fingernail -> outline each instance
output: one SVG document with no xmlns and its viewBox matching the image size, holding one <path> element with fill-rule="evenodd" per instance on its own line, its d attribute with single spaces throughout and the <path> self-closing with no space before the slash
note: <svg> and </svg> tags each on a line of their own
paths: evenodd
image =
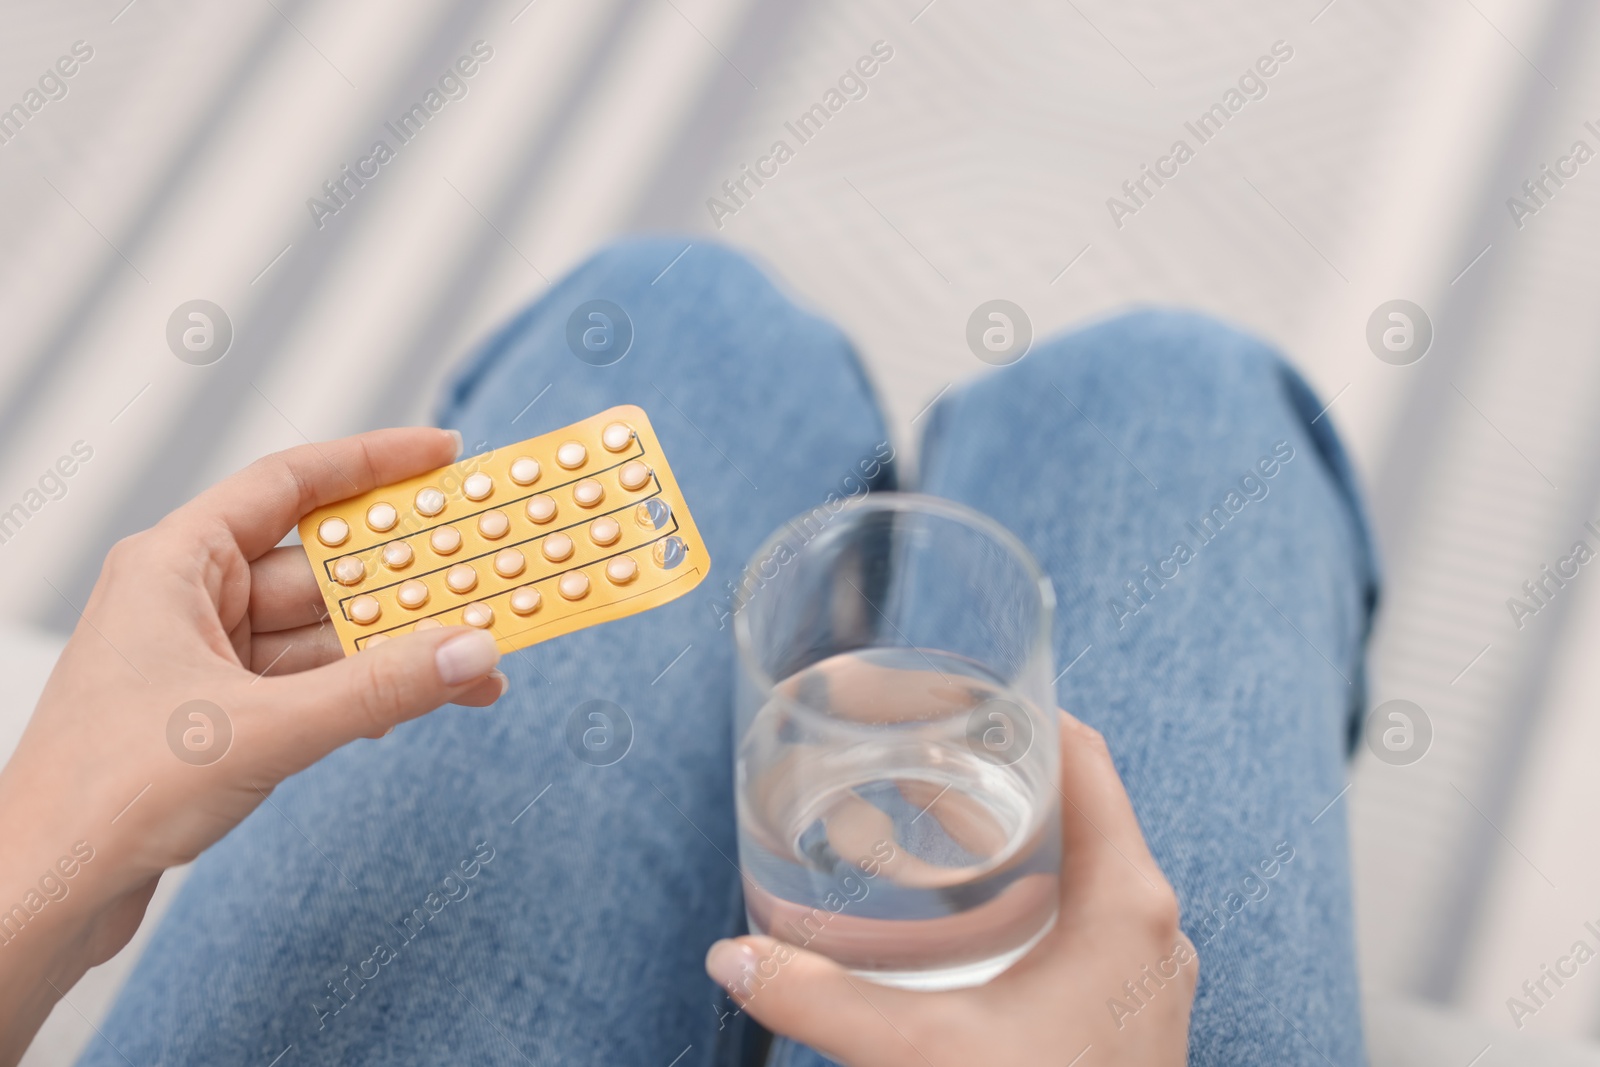
<svg viewBox="0 0 1600 1067">
<path fill-rule="evenodd" d="M 454 443 L 453 459 L 459 458 L 463 452 L 464 446 L 464 440 L 460 430 L 450 429 L 445 431 L 450 435 Z"/>
<path fill-rule="evenodd" d="M 486 631 L 475 630 L 452 637 L 436 649 L 436 665 L 441 681 L 448 686 L 460 685 L 486 675 L 498 661 L 500 654 L 494 637 Z"/>
<path fill-rule="evenodd" d="M 738 987 L 755 973 L 759 962 L 755 951 L 746 944 L 738 941 L 725 939 L 716 942 L 711 946 L 706 959 L 706 968 L 709 975 L 723 987 Z"/>
</svg>

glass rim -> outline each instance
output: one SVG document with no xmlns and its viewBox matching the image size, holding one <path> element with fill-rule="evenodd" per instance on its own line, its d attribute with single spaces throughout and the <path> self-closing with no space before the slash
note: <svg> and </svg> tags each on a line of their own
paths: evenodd
<svg viewBox="0 0 1600 1067">
<path fill-rule="evenodd" d="M 845 516 L 862 512 L 894 512 L 926 514 L 963 524 L 999 544 L 1020 564 L 1037 596 L 1042 626 L 1033 640 L 1049 645 L 1056 603 L 1053 584 L 1031 552 L 1015 534 L 994 519 L 964 504 L 930 494 L 880 490 L 849 501 L 829 521 L 829 525 Z M 750 620 L 745 605 L 734 614 L 733 624 L 736 653 L 740 667 L 765 695 L 776 693 L 778 683 L 756 658 Z M 749 558 L 740 573 L 741 579 L 791 536 L 794 522 L 813 513 L 806 511 L 784 522 L 763 541 Z M 804 712 L 820 715 L 825 713 L 805 703 L 785 699 L 784 703 Z M 829 722 L 848 727 L 848 723 L 826 715 Z M 1010 686 L 1016 679 L 1006 678 L 1001 681 Z"/>
</svg>

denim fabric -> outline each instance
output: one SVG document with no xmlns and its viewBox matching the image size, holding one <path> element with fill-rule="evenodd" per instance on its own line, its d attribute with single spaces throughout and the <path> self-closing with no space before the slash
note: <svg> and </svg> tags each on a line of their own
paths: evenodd
<svg viewBox="0 0 1600 1067">
<path fill-rule="evenodd" d="M 1199 949 L 1201 969 L 1191 1028 L 1191 1064 L 1360 1064 L 1363 1060 L 1344 804 L 1345 758 L 1363 709 L 1362 655 L 1378 590 L 1373 553 L 1345 455 L 1305 384 L 1261 343 L 1205 317 L 1143 310 L 1044 344 L 1014 365 L 943 399 L 932 411 L 922 451 L 923 490 L 972 505 L 1016 533 L 1050 574 L 1058 599 L 1055 639 L 1059 704 L 1104 733 L 1157 860 L 1180 894 L 1186 931 Z M 774 1058 L 784 1067 L 826 1063 L 815 1054 L 781 1047 Z M 1101 1003 L 1063 1009 L 1110 1011 Z"/>
<path fill-rule="evenodd" d="M 730 786 L 732 658 L 728 585 L 767 532 L 832 496 L 894 486 L 883 420 L 853 352 L 837 330 L 792 305 L 743 258 L 704 244 L 650 238 L 601 251 L 492 339 L 452 384 L 441 417 L 475 448 L 503 446 L 622 402 L 647 408 L 714 557 L 711 579 L 677 603 L 506 657 L 512 690 L 495 709 L 449 708 L 345 749 L 280 786 L 269 802 L 199 860 L 83 1064 L 147 1064 L 294 1063 L 634 1063 L 682 1066 L 760 1062 L 762 1038 L 701 971 L 706 945 L 742 928 Z M 1054 641 L 1060 703 L 1106 733 L 1157 857 L 1177 888 L 1203 964 L 1191 1033 L 1193 1063 L 1362 1063 L 1344 812 L 1344 757 L 1360 702 L 1362 653 L 1375 591 L 1374 565 L 1346 462 L 1304 385 L 1258 342 L 1195 316 L 1145 311 L 1039 346 L 1019 363 L 946 396 L 927 417 L 923 488 L 976 506 L 1018 533 L 1050 573 L 1060 602 Z M 619 304 L 633 323 L 632 349 L 612 366 L 589 366 L 568 349 L 568 316 L 595 297 Z M 572 709 L 593 697 L 616 702 L 632 725 L 632 747 L 610 767 L 581 762 L 564 739 Z M 779 1041 L 770 1062 L 817 1063 L 816 1054 Z M 1255 465 L 1277 455 L 1270 478 Z"/>
</svg>

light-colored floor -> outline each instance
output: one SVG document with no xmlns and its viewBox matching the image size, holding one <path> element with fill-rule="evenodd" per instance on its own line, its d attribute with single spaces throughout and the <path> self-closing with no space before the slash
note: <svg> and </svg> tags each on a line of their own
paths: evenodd
<svg viewBox="0 0 1600 1067">
<path fill-rule="evenodd" d="M 1436 730 L 1431 752 L 1409 768 L 1359 761 L 1350 792 L 1363 962 L 1371 999 L 1425 998 L 1505 1027 L 1507 998 L 1583 934 L 1600 879 L 1585 833 L 1600 790 L 1586 763 L 1595 746 L 1600 583 L 1585 570 L 1518 630 L 1505 604 L 1600 519 L 1596 286 L 1600 177 L 1583 167 L 1518 227 L 1505 201 L 1580 139 L 1600 149 L 1594 54 L 1600 17 L 1580 0 L 1293 0 L 1284 2 L 857 0 L 799 5 L 768 0 L 348 0 L 221 5 L 155 0 L 74 6 L 15 0 L 0 17 L 0 102 L 10 101 L 78 39 L 95 55 L 0 154 L 0 511 L 80 439 L 95 457 L 0 550 L 1 621 L 59 631 L 71 622 L 108 544 L 264 450 L 426 416 L 436 382 L 479 337 L 607 237 L 647 227 L 729 242 L 757 253 L 798 297 L 841 322 L 865 353 L 904 443 L 938 391 L 984 370 L 963 342 L 967 315 L 990 297 L 1018 302 L 1041 335 L 1137 302 L 1187 303 L 1244 324 L 1289 352 L 1323 395 L 1368 484 L 1388 569 L 1388 601 L 1375 651 L 1374 698 L 1417 701 Z M 305 205 L 479 39 L 494 51 L 456 99 L 320 229 Z M 1159 157 L 1275 43 L 1292 52 L 1254 98 L 1119 227 L 1106 202 Z M 209 368 L 174 360 L 163 337 L 170 311 L 193 297 L 220 303 L 237 330 L 229 356 Z M 1379 363 L 1363 340 L 1369 313 L 1394 297 L 1421 303 L 1437 330 L 1433 350 L 1409 368 Z M 1526 1024 L 1530 1034 L 1584 1037 L 1600 1027 L 1600 979 L 1584 972 Z M 786 128 L 879 41 L 894 54 L 805 144 Z M 735 211 L 715 220 L 705 201 L 783 138 L 794 157 Z M 64 1048 L 91 1031 L 68 1010 L 56 1012 Z M 88 1017 L 104 997 L 83 988 L 75 999 Z"/>
</svg>

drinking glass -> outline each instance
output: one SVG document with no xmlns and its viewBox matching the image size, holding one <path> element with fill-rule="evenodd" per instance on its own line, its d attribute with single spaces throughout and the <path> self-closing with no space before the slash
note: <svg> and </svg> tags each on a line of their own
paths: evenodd
<svg viewBox="0 0 1600 1067">
<path fill-rule="evenodd" d="M 750 930 L 826 955 L 868 980 L 930 991 L 982 984 L 1007 969 L 1045 935 L 1057 919 L 1060 867 L 1058 723 L 1054 709 L 1050 640 L 1054 596 L 1049 582 L 1020 541 L 987 517 L 950 501 L 915 494 L 875 493 L 835 509 L 822 506 L 789 522 L 757 550 L 733 595 L 734 629 L 738 649 L 735 766 L 740 858 Z"/>
</svg>

